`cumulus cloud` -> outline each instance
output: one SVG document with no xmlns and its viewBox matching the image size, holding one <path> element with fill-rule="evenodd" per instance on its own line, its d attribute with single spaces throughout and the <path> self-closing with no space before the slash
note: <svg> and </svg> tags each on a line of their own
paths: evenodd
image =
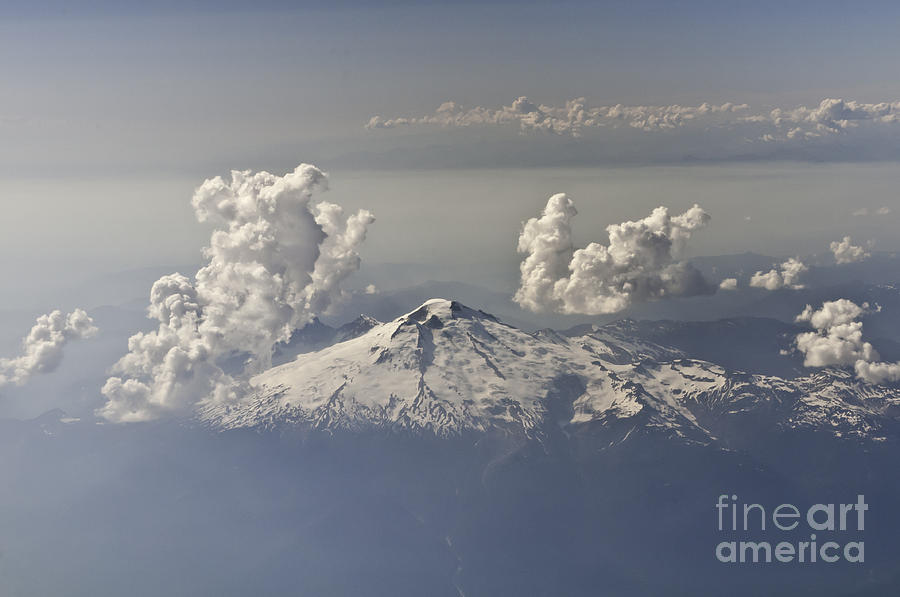
<svg viewBox="0 0 900 597">
<path fill-rule="evenodd" d="M 709 215 L 697 204 L 679 216 L 670 216 L 666 207 L 657 207 L 647 218 L 608 226 L 609 245 L 591 243 L 583 249 L 575 249 L 571 231 L 571 220 L 577 213 L 573 201 L 564 194 L 556 194 L 549 199 L 540 217 L 528 220 L 524 225 L 518 241 L 518 251 L 526 256 L 520 266 L 521 284 L 513 299 L 522 307 L 534 311 L 554 310 L 563 313 L 600 314 L 621 311 L 633 303 L 656 299 L 714 293 L 715 287 L 706 282 L 701 273 L 688 263 L 680 260 L 686 242 L 694 232 L 708 223 Z"/>
<path fill-rule="evenodd" d="M 801 289 L 805 286 L 798 282 L 799 277 L 808 270 L 808 267 L 796 258 L 791 258 L 767 272 L 758 271 L 752 275 L 750 282 L 751 287 L 763 288 L 767 290 L 775 290 L 783 288 L 794 289 Z"/>
<path fill-rule="evenodd" d="M 21 385 L 25 383 L 35 374 L 51 372 L 57 368 L 62 360 L 65 347 L 69 341 L 92 337 L 98 332 L 92 320 L 83 309 L 76 309 L 66 315 L 58 310 L 38 317 L 35 324 L 22 342 L 22 355 L 9 359 L 0 359 L 0 387 L 10 384 Z"/>
<path fill-rule="evenodd" d="M 820 309 L 815 310 L 808 304 L 802 313 L 796 317 L 796 321 L 809 323 L 816 331 L 799 334 L 796 339 L 796 346 L 805 356 L 804 365 L 810 367 L 841 366 L 853 365 L 858 360 L 874 360 L 878 358 L 878 354 L 870 344 L 862 340 L 862 323 L 856 320 L 870 308 L 867 302 L 860 306 L 846 299 L 825 302 Z"/>
<path fill-rule="evenodd" d="M 213 224 L 209 246 L 204 249 L 206 263 L 192 280 L 178 273 L 161 277 L 151 288 L 148 315 L 158 321 L 158 329 L 130 337 L 127 354 L 117 362 L 102 391 L 108 401 L 97 413 L 111 421 L 122 422 L 150 420 L 171 413 L 184 413 L 196 404 L 206 400 L 227 401 L 237 397 L 247 376 L 269 367 L 275 344 L 288 340 L 292 331 L 326 310 L 342 293 L 340 283 L 359 267 L 358 247 L 365 239 L 367 227 L 375 218 L 365 209 L 348 216 L 338 204 L 312 201 L 315 191 L 326 188 L 326 175 L 315 166 L 303 164 L 282 177 L 265 172 L 233 171 L 229 182 L 219 176 L 205 181 L 194 193 L 192 204 L 198 221 Z"/>
<path fill-rule="evenodd" d="M 830 249 L 834 256 L 837 264 L 846 264 L 860 262 L 872 256 L 864 247 L 852 245 L 851 236 L 846 236 L 840 241 L 834 241 L 830 243 Z"/>
<path fill-rule="evenodd" d="M 722 290 L 728 290 L 726 291 L 736 290 L 738 286 L 738 282 L 736 278 L 727 278 L 720 281 L 719 288 Z"/>
<path fill-rule="evenodd" d="M 900 380 L 900 362 L 869 362 L 865 360 L 858 360 L 854 366 L 857 376 L 864 381 L 875 384 L 879 384 L 889 382 L 895 382 Z"/>
<path fill-rule="evenodd" d="M 835 301 L 826 301 L 817 311 L 808 304 L 802 313 L 795 318 L 799 322 L 808 322 L 816 331 L 801 333 L 796 337 L 795 343 L 799 351 L 804 354 L 804 365 L 808 367 L 852 366 L 858 378 L 869 383 L 881 383 L 900 380 L 900 363 L 881 362 L 879 355 L 871 344 L 863 340 L 863 323 L 857 320 L 866 313 L 872 311 L 868 303 L 858 305 L 846 299 L 839 299 Z"/>
</svg>

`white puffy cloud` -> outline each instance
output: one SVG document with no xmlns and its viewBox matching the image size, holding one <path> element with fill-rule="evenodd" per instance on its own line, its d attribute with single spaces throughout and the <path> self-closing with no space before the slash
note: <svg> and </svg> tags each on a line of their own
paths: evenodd
<svg viewBox="0 0 900 597">
<path fill-rule="evenodd" d="M 804 354 L 804 365 L 808 367 L 852 366 L 858 378 L 869 383 L 881 383 L 900 380 L 900 363 L 881 362 L 879 354 L 870 343 L 863 341 L 863 323 L 857 320 L 866 313 L 871 311 L 868 303 L 864 303 L 860 306 L 846 299 L 839 299 L 835 301 L 826 301 L 817 311 L 808 304 L 802 313 L 795 318 L 799 322 L 808 322 L 815 331 L 798 334 L 795 340 L 795 344 L 800 352 Z"/>
<path fill-rule="evenodd" d="M 811 305 L 806 305 L 805 310 L 795 318 L 797 322 L 809 322 L 816 330 L 827 330 L 836 326 L 844 325 L 853 322 L 869 309 L 869 303 L 864 303 L 860 306 L 846 299 L 837 299 L 839 300 L 825 302 L 820 309 L 814 310 Z"/>
<path fill-rule="evenodd" d="M 552 310 L 564 313 L 601 314 L 621 311 L 633 303 L 662 298 L 710 294 L 715 290 L 692 265 L 679 260 L 686 242 L 694 231 L 705 226 L 710 216 L 697 204 L 679 216 L 670 216 L 666 207 L 657 207 L 647 218 L 608 226 L 609 245 L 591 243 L 582 249 L 575 250 L 571 232 L 571 220 L 577 213 L 573 202 L 564 194 L 556 194 L 549 199 L 540 217 L 528 220 L 524 225 L 518 241 L 518 251 L 526 255 L 520 267 L 522 281 L 513 299 L 524 308 L 535 311 Z"/>
<path fill-rule="evenodd" d="M 9 384 L 23 385 L 35 374 L 50 372 L 57 368 L 62 360 L 65 346 L 70 341 L 94 336 L 98 331 L 92 320 L 83 309 L 76 309 L 66 315 L 58 310 L 38 317 L 35 324 L 22 342 L 22 355 L 9 359 L 0 359 L 0 387 Z"/>
<path fill-rule="evenodd" d="M 719 289 L 729 291 L 736 290 L 738 286 L 738 282 L 736 278 L 726 278 L 721 281 L 719 285 Z"/>
<path fill-rule="evenodd" d="M 799 259 L 791 258 L 767 272 L 758 271 L 752 275 L 750 282 L 750 287 L 764 288 L 767 290 L 775 290 L 783 288 L 796 289 L 801 289 L 805 287 L 798 282 L 799 277 L 809 269 Z"/>
<path fill-rule="evenodd" d="M 115 422 L 146 421 L 171 413 L 183 413 L 201 401 L 234 399 L 245 377 L 268 367 L 275 344 L 289 339 L 291 332 L 326 310 L 342 294 L 340 283 L 359 266 L 358 248 L 365 238 L 367 227 L 375 218 L 365 209 L 347 217 L 340 205 L 313 201 L 314 191 L 326 188 L 326 175 L 313 165 L 303 164 L 282 177 L 265 172 L 233 171 L 229 182 L 219 176 L 205 181 L 194 193 L 192 204 L 198 220 L 214 225 L 209 244 L 204 250 L 206 262 L 193 281 L 178 273 L 162 277 L 152 286 L 148 314 L 160 322 L 156 330 L 131 336 L 128 353 L 117 362 L 102 391 L 107 401 L 97 414 Z M 233 362 L 226 373 L 223 361 Z"/>
<path fill-rule="evenodd" d="M 869 258 L 871 255 L 864 247 L 852 245 L 851 236 L 844 236 L 841 241 L 834 241 L 830 243 L 830 249 L 834 256 L 837 264 L 845 264 L 859 262 Z"/>
</svg>

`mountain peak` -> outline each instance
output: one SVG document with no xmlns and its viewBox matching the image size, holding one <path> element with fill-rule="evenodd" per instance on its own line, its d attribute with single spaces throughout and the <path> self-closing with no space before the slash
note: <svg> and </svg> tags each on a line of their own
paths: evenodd
<svg viewBox="0 0 900 597">
<path fill-rule="evenodd" d="M 404 319 L 412 319 L 419 320 L 426 319 L 430 315 L 442 315 L 447 316 L 455 311 L 459 311 L 463 306 L 458 302 L 441 298 L 433 298 L 424 302 L 419 307 L 403 316 Z"/>
<path fill-rule="evenodd" d="M 405 323 L 419 323 L 429 327 L 438 328 L 454 319 L 488 319 L 494 321 L 498 321 L 494 316 L 479 310 L 470 308 L 455 300 L 449 300 L 441 298 L 433 298 L 426 301 L 416 309 L 398 318 Z"/>
<path fill-rule="evenodd" d="M 366 333 L 373 328 L 382 324 L 382 322 L 370 316 L 361 313 L 356 319 L 343 325 L 337 329 L 334 338 L 334 342 L 342 342 L 357 337 Z"/>
</svg>

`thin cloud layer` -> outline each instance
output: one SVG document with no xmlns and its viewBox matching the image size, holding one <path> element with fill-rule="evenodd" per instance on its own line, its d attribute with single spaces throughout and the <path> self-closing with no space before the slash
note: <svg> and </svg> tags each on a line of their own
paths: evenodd
<svg viewBox="0 0 900 597">
<path fill-rule="evenodd" d="M 749 108 L 746 104 L 737 105 L 729 103 L 720 105 L 702 104 L 698 106 L 627 106 L 623 105 L 588 107 L 583 97 L 568 101 L 561 107 L 535 104 L 525 96 L 516 99 L 511 105 L 498 108 L 486 108 L 480 107 L 466 108 L 452 101 L 443 103 L 433 114 L 414 117 L 385 118 L 377 115 L 372 117 L 366 125 L 367 129 L 386 129 L 407 126 L 435 125 L 447 128 L 461 128 L 481 126 L 516 125 L 524 132 L 548 132 L 579 137 L 586 129 L 624 125 L 646 131 L 673 129 L 684 125 L 693 120 L 705 118 L 719 120 L 722 115 L 742 113 Z"/>
<path fill-rule="evenodd" d="M 864 247 L 853 245 L 850 236 L 844 236 L 841 241 L 832 241 L 829 246 L 837 264 L 846 264 L 860 262 L 872 256 Z"/>
<path fill-rule="evenodd" d="M 853 367 L 858 378 L 869 383 L 876 384 L 900 380 L 900 363 L 881 362 L 879 354 L 870 343 L 863 341 L 863 323 L 857 320 L 871 310 L 868 303 L 858 305 L 846 299 L 839 299 L 835 301 L 827 301 L 816 311 L 809 304 L 796 319 L 799 322 L 808 322 L 816 331 L 801 333 L 795 338 L 795 345 L 804 356 L 804 365 L 808 367 L 849 366 Z"/>
<path fill-rule="evenodd" d="M 534 311 L 552 310 L 562 313 L 601 314 L 618 312 L 637 302 L 674 297 L 682 297 L 714 293 L 716 288 L 706 281 L 700 272 L 688 263 L 679 260 L 685 244 L 694 232 L 708 224 L 710 216 L 697 204 L 679 216 L 670 216 L 666 207 L 657 207 L 647 218 L 608 226 L 609 245 L 602 245 L 594 242 L 582 249 L 575 249 L 571 231 L 571 220 L 577 213 L 573 201 L 563 193 L 551 196 L 540 217 L 528 220 L 524 225 L 518 241 L 518 251 L 526 256 L 520 266 L 521 283 L 513 299 L 522 307 Z"/>
<path fill-rule="evenodd" d="M 647 106 L 635 105 L 590 106 L 583 97 L 568 101 L 562 106 L 537 104 L 523 95 L 507 106 L 489 108 L 478 106 L 468 108 L 451 101 L 443 103 L 430 115 L 388 117 L 373 115 L 365 126 L 369 129 L 386 129 L 417 126 L 436 126 L 446 128 L 458 128 L 500 126 L 514 126 L 524 133 L 543 132 L 579 137 L 591 129 L 625 126 L 648 132 L 662 131 L 688 127 L 703 129 L 734 128 L 749 141 L 765 143 L 809 140 L 847 132 L 862 126 L 891 127 L 900 123 L 900 102 L 863 103 L 827 97 L 815 106 L 754 110 L 746 103 L 702 104 L 694 106 L 673 105 Z"/>
<path fill-rule="evenodd" d="M 11 384 L 24 385 L 34 374 L 49 373 L 56 369 L 62 361 L 65 347 L 70 341 L 93 337 L 99 330 L 93 325 L 93 321 L 83 309 L 76 309 L 70 313 L 64 314 L 58 310 L 38 317 L 35 324 L 22 342 L 22 355 L 11 359 L 0 359 L 0 387 Z"/>
<path fill-rule="evenodd" d="M 853 211 L 851 215 L 859 217 L 873 215 L 888 215 L 891 213 L 891 209 L 887 206 L 883 206 L 876 209 L 871 209 L 864 207 Z"/>
<path fill-rule="evenodd" d="M 759 271 L 753 274 L 750 281 L 750 287 L 763 288 L 771 291 L 783 288 L 792 289 L 803 289 L 805 286 L 799 282 L 799 279 L 809 268 L 797 258 L 790 258 L 779 266 L 766 272 Z"/>
<path fill-rule="evenodd" d="M 218 176 L 203 183 L 194 194 L 192 204 L 198 221 L 214 225 L 209 246 L 203 250 L 207 261 L 192 280 L 178 273 L 162 277 L 152 286 L 148 314 L 160 324 L 154 332 L 136 334 L 129 339 L 129 352 L 117 362 L 102 391 L 107 401 L 97 414 L 113 422 L 147 421 L 171 413 L 183 413 L 202 400 L 234 400 L 247 376 L 269 367 L 275 343 L 288 340 L 292 331 L 326 310 L 342 293 L 340 283 L 360 266 L 358 248 L 365 239 L 367 227 L 375 218 L 365 209 L 347 217 L 340 205 L 313 201 L 314 192 L 326 188 L 326 175 L 313 165 L 301 164 L 292 172 L 280 177 L 267 172 L 233 171 L 229 182 Z"/>
</svg>

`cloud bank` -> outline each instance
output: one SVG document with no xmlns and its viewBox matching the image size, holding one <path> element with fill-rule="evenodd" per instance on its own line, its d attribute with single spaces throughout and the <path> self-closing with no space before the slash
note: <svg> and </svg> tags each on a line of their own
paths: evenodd
<svg viewBox="0 0 900 597">
<path fill-rule="evenodd" d="M 794 258 L 790 258 L 779 266 L 766 272 L 759 271 L 753 274 L 750 281 L 750 287 L 763 288 L 771 291 L 783 288 L 794 289 L 803 289 L 804 285 L 799 283 L 798 280 L 802 274 L 808 271 L 808 267 L 798 259 Z"/>
<path fill-rule="evenodd" d="M 577 137 L 582 135 L 586 129 L 623 125 L 646 131 L 664 130 L 677 128 L 697 119 L 726 120 L 722 115 L 743 113 L 749 107 L 745 104 L 738 105 L 729 103 L 720 105 L 702 104 L 698 106 L 631 106 L 621 105 L 588 107 L 584 97 L 567 101 L 564 106 L 537 105 L 523 95 L 509 105 L 496 108 L 473 107 L 469 109 L 451 101 L 441 104 L 434 113 L 421 116 L 386 118 L 377 115 L 372 117 L 365 126 L 369 129 L 386 129 L 410 126 L 434 125 L 446 128 L 462 128 L 484 126 L 515 125 L 523 132 L 547 132 Z"/>
<path fill-rule="evenodd" d="M 562 313 L 595 315 L 618 312 L 637 302 L 666 298 L 710 294 L 716 291 L 692 265 L 680 260 L 686 242 L 694 232 L 708 224 L 710 216 L 697 204 L 679 216 L 670 216 L 666 207 L 657 207 L 647 218 L 608 226 L 609 245 L 591 243 L 583 249 L 575 249 L 571 231 L 571 220 L 577 213 L 573 201 L 564 194 L 556 194 L 549 199 L 540 217 L 528 220 L 524 225 L 518 241 L 518 251 L 526 256 L 520 267 L 522 282 L 513 299 L 522 307 L 534 311 L 552 310 Z"/>
<path fill-rule="evenodd" d="M 11 359 L 0 359 L 0 387 L 11 384 L 23 385 L 35 374 L 51 372 L 57 368 L 62 360 L 65 346 L 71 341 L 94 336 L 98 331 L 92 320 L 83 309 L 76 309 L 65 315 L 59 310 L 38 317 L 35 324 L 22 342 L 22 355 Z"/>
<path fill-rule="evenodd" d="M 326 310 L 342 294 L 340 283 L 360 266 L 358 248 L 365 239 L 367 227 L 375 218 L 365 209 L 348 216 L 339 205 L 313 201 L 314 192 L 326 188 L 326 175 L 313 165 L 303 164 L 282 177 L 265 172 L 233 171 L 229 182 L 219 176 L 205 181 L 195 192 L 192 203 L 198 221 L 214 225 L 209 244 L 204 250 L 206 262 L 193 280 L 177 273 L 161 277 L 151 288 L 148 315 L 158 321 L 158 329 L 130 337 L 127 354 L 116 363 L 102 391 L 107 401 L 97 414 L 113 422 L 147 421 L 171 413 L 184 413 L 203 400 L 234 400 L 247 376 L 269 367 L 275 344 L 289 339 L 291 332 Z"/>
<path fill-rule="evenodd" d="M 385 117 L 375 114 L 365 125 L 367 129 L 385 129 L 419 126 L 436 126 L 446 128 L 463 128 L 513 125 L 524 133 L 543 132 L 579 137 L 591 129 L 624 126 L 648 132 L 664 131 L 686 127 L 740 128 L 750 134 L 749 140 L 767 143 L 781 141 L 809 139 L 846 132 L 861 126 L 893 126 L 900 123 L 900 101 L 875 103 L 868 103 L 825 97 L 818 105 L 754 110 L 746 103 L 701 104 L 696 106 L 672 105 L 589 105 L 584 97 L 573 99 L 560 106 L 537 104 L 522 95 L 509 105 L 492 108 L 477 106 L 468 108 L 451 101 L 443 103 L 431 114 L 415 116 Z"/>
<path fill-rule="evenodd" d="M 858 319 L 870 310 L 869 303 L 864 303 L 860 306 L 846 299 L 839 299 L 835 301 L 827 301 L 816 311 L 809 304 L 796 319 L 799 322 L 808 322 L 816 331 L 801 333 L 796 337 L 795 343 L 799 351 L 804 354 L 804 365 L 808 367 L 852 366 L 858 378 L 866 382 L 875 384 L 900 380 L 900 363 L 881 362 L 879 354 L 870 343 L 864 341 L 862 337 L 863 324 Z"/>
<path fill-rule="evenodd" d="M 521 96 L 505 106 L 466 106 L 450 101 L 429 113 L 399 114 L 375 114 L 364 125 L 370 132 L 368 150 L 343 157 L 351 164 L 399 167 L 514 167 L 560 165 L 717 163 L 731 161 L 783 160 L 811 162 L 872 162 L 900 160 L 900 101 L 868 103 L 831 97 L 801 105 L 762 106 L 738 102 L 655 105 L 598 104 L 581 97 L 561 103 L 545 104 Z"/>
<path fill-rule="evenodd" d="M 773 109 L 767 119 L 781 129 L 788 129 L 786 134 L 790 139 L 796 136 L 813 137 L 825 134 L 844 132 L 865 123 L 892 125 L 900 122 L 900 102 L 862 103 L 854 101 L 845 101 L 841 99 L 827 98 L 822 100 L 818 106 L 812 108 L 803 106 L 791 110 Z"/>
</svg>

